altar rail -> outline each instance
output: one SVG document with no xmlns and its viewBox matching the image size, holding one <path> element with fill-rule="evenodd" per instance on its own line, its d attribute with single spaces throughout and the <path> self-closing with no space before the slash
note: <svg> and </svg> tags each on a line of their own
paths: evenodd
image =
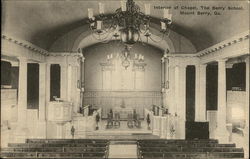
<svg viewBox="0 0 250 159">
<path fill-rule="evenodd" d="M 185 121 L 181 118 L 179 116 L 169 115 L 157 116 L 153 115 L 153 112 L 147 109 L 145 109 L 144 113 L 145 119 L 149 113 L 150 121 L 150 127 L 152 131 L 153 135 L 156 135 L 164 139 L 185 139 Z"/>
<path fill-rule="evenodd" d="M 94 105 L 102 108 L 102 116 L 103 118 L 107 118 L 107 113 L 112 109 L 115 107 L 123 105 L 123 106 L 128 107 L 135 109 L 138 114 L 139 112 L 140 117 L 144 117 L 144 108 L 148 108 L 153 105 L 162 105 L 162 97 L 161 92 L 155 91 L 86 91 L 88 92 L 84 92 L 84 105 Z"/>
</svg>

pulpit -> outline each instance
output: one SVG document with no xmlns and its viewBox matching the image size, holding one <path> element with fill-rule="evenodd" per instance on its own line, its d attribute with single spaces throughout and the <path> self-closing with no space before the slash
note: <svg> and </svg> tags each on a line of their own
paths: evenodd
<svg viewBox="0 0 250 159">
<path fill-rule="evenodd" d="M 51 124 L 55 126 L 56 130 L 55 133 L 53 130 L 51 133 L 51 137 L 56 138 L 65 138 L 66 136 L 64 132 L 65 132 L 65 128 L 67 127 L 67 123 L 69 123 L 72 119 L 72 103 L 64 101 L 51 101 L 53 102 L 49 102 L 48 109 L 48 120 L 50 123 Z"/>
<path fill-rule="evenodd" d="M 51 121 L 60 123 L 67 122 L 72 120 L 72 104 L 71 102 L 61 101 L 51 101 L 53 102 L 49 102 L 48 111 L 48 120 Z"/>
</svg>

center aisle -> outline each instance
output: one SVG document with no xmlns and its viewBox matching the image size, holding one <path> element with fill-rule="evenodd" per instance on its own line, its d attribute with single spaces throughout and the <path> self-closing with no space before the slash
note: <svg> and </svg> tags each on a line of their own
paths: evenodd
<svg viewBox="0 0 250 159">
<path fill-rule="evenodd" d="M 138 158 L 137 153 L 137 145 L 136 141 L 111 141 L 109 147 L 109 153 L 108 158 L 112 159 L 123 158 L 136 159 Z"/>
</svg>

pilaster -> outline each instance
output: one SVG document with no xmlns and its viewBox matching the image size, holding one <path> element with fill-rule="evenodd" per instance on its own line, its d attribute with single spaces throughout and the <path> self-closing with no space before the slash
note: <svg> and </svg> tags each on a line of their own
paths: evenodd
<svg viewBox="0 0 250 159">
<path fill-rule="evenodd" d="M 46 113 L 45 114 L 46 110 L 46 65 L 47 67 L 46 63 L 39 63 L 39 120 L 41 121 L 45 121 Z M 47 80 L 49 80 L 48 78 Z"/>
<path fill-rule="evenodd" d="M 68 75 L 68 69 L 66 64 L 60 64 L 61 71 L 60 75 L 61 75 L 60 79 L 61 78 L 60 94 L 61 97 L 60 98 L 64 100 L 68 99 L 67 98 L 67 96 L 68 90 L 67 92 L 68 87 L 67 83 L 68 79 L 67 73 Z"/>
<path fill-rule="evenodd" d="M 226 128 L 226 90 L 226 59 L 221 59 L 223 60 L 218 60 L 218 99 L 217 122 L 217 127 L 215 131 L 216 138 L 218 138 L 220 143 L 225 143 L 229 142 L 229 134 Z"/>
<path fill-rule="evenodd" d="M 46 80 L 47 78 L 46 83 L 46 105 L 47 107 L 50 101 L 50 78 L 51 64 L 49 63 L 47 63 L 46 68 Z M 46 114 L 47 116 L 47 111 Z"/>
<path fill-rule="evenodd" d="M 180 117 L 181 119 L 185 121 L 186 117 L 186 66 L 187 65 L 183 64 L 179 66 L 179 92 L 177 101 L 179 101 L 178 105 L 177 106 L 177 113 Z"/>
<path fill-rule="evenodd" d="M 245 158 L 249 158 L 249 79 L 250 81 L 249 76 L 249 66 L 250 68 L 249 64 L 250 58 L 248 55 L 245 60 L 246 66 L 246 97 L 245 114 L 245 119 L 244 136 L 245 139 L 243 140 L 246 141 L 246 146 L 244 148 L 245 152 L 244 150 L 244 156 Z"/>
<path fill-rule="evenodd" d="M 27 59 L 25 58 L 20 57 L 19 60 L 19 77 L 18 94 L 18 122 L 25 124 L 26 122 L 26 118 L 27 100 Z"/>
<path fill-rule="evenodd" d="M 199 96 L 200 102 L 199 102 L 200 104 L 199 108 L 200 112 L 199 120 L 202 122 L 206 121 L 206 69 L 207 65 L 205 64 L 201 65 L 200 66 L 200 92 L 199 90 L 200 98 Z"/>
<path fill-rule="evenodd" d="M 170 94 L 169 101 L 170 99 L 169 104 L 169 112 L 170 114 L 174 114 L 175 112 L 175 108 L 174 110 L 175 104 L 175 95 L 174 97 L 175 93 L 175 81 L 176 83 L 175 78 L 175 67 L 173 64 L 169 66 L 169 71 L 170 69 L 169 74 L 169 82 Z"/>
<path fill-rule="evenodd" d="M 165 90 L 165 59 L 163 56 L 161 59 L 161 84 L 162 92 L 166 91 Z"/>
<path fill-rule="evenodd" d="M 199 122 L 206 121 L 206 64 L 197 64 L 195 69 L 196 71 L 195 76 L 196 74 L 195 83 L 195 121 Z"/>
</svg>

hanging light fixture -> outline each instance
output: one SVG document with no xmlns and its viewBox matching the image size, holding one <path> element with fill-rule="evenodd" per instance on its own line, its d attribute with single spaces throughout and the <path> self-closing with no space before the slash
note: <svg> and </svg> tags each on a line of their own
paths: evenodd
<svg viewBox="0 0 250 159">
<path fill-rule="evenodd" d="M 114 15 L 108 16 L 104 14 L 104 4 L 99 2 L 99 15 L 95 17 L 94 14 L 94 10 L 91 8 L 88 9 L 88 16 L 89 20 L 88 20 L 90 28 L 92 32 L 93 37 L 103 42 L 107 42 L 113 40 L 121 39 L 122 42 L 127 45 L 132 45 L 140 41 L 142 42 L 141 35 L 145 36 L 147 40 L 150 39 L 155 42 L 159 42 L 159 41 L 163 40 L 164 36 L 168 36 L 170 31 L 169 28 L 172 22 L 172 14 L 170 14 L 168 9 L 163 9 L 163 18 L 159 21 L 161 26 L 161 39 L 157 41 L 157 40 L 153 39 L 151 35 L 152 35 L 150 27 L 150 4 L 145 4 L 145 11 L 143 14 L 140 10 L 140 7 L 132 0 L 125 1 L 121 1 L 121 7 L 115 11 Z"/>
<path fill-rule="evenodd" d="M 137 66 L 137 67 L 141 65 L 145 66 L 144 61 L 144 56 L 142 54 L 138 54 L 136 53 L 132 56 L 130 52 L 130 49 L 132 49 L 128 46 L 126 46 L 124 50 L 121 50 L 123 51 L 119 54 L 118 52 L 116 56 L 112 56 L 114 55 L 112 53 L 107 55 L 107 63 L 111 65 L 115 62 L 112 60 L 116 60 L 120 59 L 121 60 L 121 64 L 126 70 L 130 65 L 132 62 L 133 66 Z"/>
</svg>

